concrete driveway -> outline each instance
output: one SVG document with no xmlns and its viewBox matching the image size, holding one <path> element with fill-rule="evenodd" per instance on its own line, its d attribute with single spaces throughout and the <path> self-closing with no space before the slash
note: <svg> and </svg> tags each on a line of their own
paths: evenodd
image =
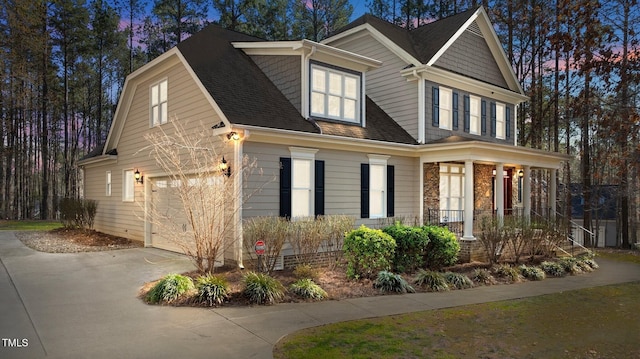
<svg viewBox="0 0 640 359">
<path fill-rule="evenodd" d="M 591 274 L 512 285 L 480 287 L 462 291 L 385 296 L 315 303 L 282 304 L 267 306 L 208 309 L 163 307 L 146 305 L 136 298 L 139 288 L 145 283 L 170 273 L 192 270 L 192 266 L 184 256 L 156 249 L 142 248 L 102 252 L 70 254 L 52 254 L 38 252 L 24 246 L 12 232 L 0 231 L 0 358 L 250 358 L 272 358 L 272 346 L 284 335 L 303 328 L 341 321 L 532 296 L 574 289 L 640 280 L 640 266 L 600 260 L 601 269 Z"/>
</svg>

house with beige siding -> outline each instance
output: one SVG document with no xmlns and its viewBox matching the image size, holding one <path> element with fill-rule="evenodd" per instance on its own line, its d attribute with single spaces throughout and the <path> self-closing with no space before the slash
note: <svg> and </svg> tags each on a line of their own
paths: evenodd
<svg viewBox="0 0 640 359">
<path fill-rule="evenodd" d="M 84 172 L 85 197 L 99 201 L 95 229 L 141 241 L 146 245 L 171 250 L 178 249 L 157 232 L 143 213 L 145 206 L 160 205 L 180 211 L 175 199 L 165 190 L 168 177 L 144 151 L 143 135 L 160 127 L 169 130 L 170 121 L 207 124 L 212 141 L 218 141 L 230 166 L 241 166 L 243 157 L 255 158 L 262 172 L 275 180 L 265 181 L 263 176 L 234 177 L 238 188 L 248 191 L 260 189 L 244 203 L 229 204 L 239 209 L 235 232 L 228 240 L 238 243 L 226 259 L 242 260 L 242 219 L 258 216 L 302 217 L 339 214 L 357 217 L 356 223 L 374 226 L 400 217 L 451 226 L 468 252 L 477 245 L 474 229 L 480 212 L 503 217 L 515 211 L 531 215 L 531 171 L 544 171 L 550 173 L 546 203 L 556 203 L 556 172 L 567 156 L 523 147 L 516 142 L 518 107 L 528 100 L 518 82 L 484 9 L 480 7 L 412 30 L 404 29 L 367 14 L 320 43 L 309 41 L 266 41 L 211 25 L 128 76 L 105 144 L 80 161 Z M 145 180 L 135 181 L 138 174 Z"/>
</svg>

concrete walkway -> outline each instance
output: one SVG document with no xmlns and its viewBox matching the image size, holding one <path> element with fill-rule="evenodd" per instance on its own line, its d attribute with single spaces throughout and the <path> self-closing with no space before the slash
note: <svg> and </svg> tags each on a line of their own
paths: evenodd
<svg viewBox="0 0 640 359">
<path fill-rule="evenodd" d="M 0 358 L 179 358 L 272 358 L 272 346 L 283 336 L 303 328 L 342 321 L 533 296 L 589 287 L 636 281 L 640 281 L 640 266 L 599 259 L 600 269 L 590 274 L 510 285 L 499 285 L 459 291 L 394 295 L 315 303 L 296 303 L 265 306 L 210 309 L 149 306 L 135 298 L 142 284 L 173 272 L 184 272 L 193 268 L 184 256 L 156 249 L 137 249 L 75 254 L 53 254 L 37 252 L 24 246 L 12 232 L 0 231 Z"/>
</svg>

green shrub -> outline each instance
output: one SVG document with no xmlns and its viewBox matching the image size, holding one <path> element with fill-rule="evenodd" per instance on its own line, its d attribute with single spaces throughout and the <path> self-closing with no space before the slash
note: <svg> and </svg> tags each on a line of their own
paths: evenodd
<svg viewBox="0 0 640 359">
<path fill-rule="evenodd" d="M 449 272 L 444 273 L 444 277 L 450 287 L 457 289 L 467 289 L 473 287 L 473 282 L 465 275 L 459 273 Z"/>
<path fill-rule="evenodd" d="M 418 273 L 414 282 L 416 284 L 423 287 L 427 287 L 427 290 L 436 292 L 443 291 L 448 291 L 449 287 L 445 278 L 442 273 L 433 271 L 429 271 L 421 269 Z"/>
<path fill-rule="evenodd" d="M 589 258 L 585 258 L 581 261 L 587 265 L 592 269 L 598 269 L 599 267 L 599 266 L 595 261 L 595 260 Z"/>
<path fill-rule="evenodd" d="M 313 280 L 309 278 L 304 278 L 298 280 L 290 285 L 289 290 L 296 295 L 304 299 L 321 300 L 327 298 L 327 293 L 317 284 Z"/>
<path fill-rule="evenodd" d="M 504 278 L 512 282 L 520 282 L 522 278 L 517 268 L 515 268 L 507 264 L 496 265 L 493 269 L 495 275 Z"/>
<path fill-rule="evenodd" d="M 373 284 L 374 288 L 376 288 L 383 292 L 411 293 L 415 292 L 414 288 L 409 285 L 406 280 L 402 278 L 399 274 L 395 274 L 391 272 L 387 271 L 380 271 L 376 279 Z"/>
<path fill-rule="evenodd" d="M 308 264 L 301 264 L 296 266 L 293 272 L 293 274 L 296 278 L 301 279 L 306 279 L 317 280 L 319 277 L 319 273 L 318 269 L 317 269 L 312 266 Z"/>
<path fill-rule="evenodd" d="M 545 272 L 541 269 L 537 267 L 533 266 L 520 265 L 518 269 L 519 269 L 522 276 L 530 280 L 538 281 L 546 278 Z"/>
<path fill-rule="evenodd" d="M 547 275 L 557 277 L 562 277 L 566 275 L 566 272 L 564 268 L 560 263 L 556 262 L 549 261 L 545 261 L 541 263 L 540 267 Z"/>
<path fill-rule="evenodd" d="M 348 233 L 344 242 L 344 254 L 347 261 L 347 276 L 350 278 L 369 278 L 373 279 L 379 271 L 385 270 L 389 270 L 394 256 L 396 244 L 393 238 L 380 230 L 371 229 L 362 225 L 361 227 Z"/>
<path fill-rule="evenodd" d="M 394 225 L 383 228 L 383 231 L 393 237 L 396 243 L 396 247 L 393 262 L 393 267 L 395 271 L 402 272 L 411 272 L 423 266 L 429 240 L 429 234 L 421 227 L 413 227 L 404 225 L 397 221 Z"/>
<path fill-rule="evenodd" d="M 495 279 L 488 269 L 484 268 L 476 268 L 472 273 L 472 277 L 470 278 L 474 281 L 472 282 L 481 283 L 486 285 L 490 285 L 495 283 Z"/>
<path fill-rule="evenodd" d="M 248 272 L 243 278 L 244 289 L 243 294 L 248 298 L 251 303 L 258 304 L 273 304 L 284 298 L 284 287 L 278 280 L 268 275 L 262 273 Z"/>
<path fill-rule="evenodd" d="M 198 277 L 196 281 L 196 287 L 197 293 L 196 300 L 200 303 L 206 304 L 208 306 L 212 306 L 221 305 L 228 296 L 229 292 L 229 284 L 225 279 L 219 276 L 208 275 Z"/>
<path fill-rule="evenodd" d="M 176 300 L 183 295 L 194 289 L 194 284 L 191 278 L 178 274 L 169 274 L 161 279 L 146 295 L 146 300 L 151 303 L 156 303 L 163 302 L 170 303 Z"/>
<path fill-rule="evenodd" d="M 567 257 L 560 259 L 559 264 L 564 268 L 565 272 L 572 274 L 575 274 L 582 273 L 582 270 L 578 264 L 578 259 L 574 257 Z"/>
<path fill-rule="evenodd" d="M 457 261 L 457 257 L 460 250 L 460 246 L 455 235 L 446 228 L 437 226 L 422 226 L 423 230 L 427 232 L 429 240 L 426 250 L 424 264 L 431 269 L 439 269 L 443 267 L 454 265 Z"/>
<path fill-rule="evenodd" d="M 94 200 L 73 198 L 62 198 L 60 201 L 60 218 L 62 223 L 65 228 L 93 228 L 98 202 Z"/>
</svg>

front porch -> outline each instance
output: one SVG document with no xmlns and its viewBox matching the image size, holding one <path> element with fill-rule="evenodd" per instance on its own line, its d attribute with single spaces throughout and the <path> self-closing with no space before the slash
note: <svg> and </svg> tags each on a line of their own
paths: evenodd
<svg viewBox="0 0 640 359">
<path fill-rule="evenodd" d="M 450 138 L 446 141 L 425 145 L 422 149 L 420 165 L 421 181 L 420 185 L 421 191 L 420 211 L 422 223 L 445 226 L 458 236 L 463 249 L 461 255 L 465 257 L 465 251 L 473 258 L 473 249 L 482 246 L 476 242 L 480 231 L 480 219 L 484 217 L 494 217 L 501 224 L 506 216 L 516 216 L 530 220 L 536 216 L 543 216 L 554 222 L 556 216 L 557 188 L 557 169 L 570 157 L 566 155 L 521 147 L 474 140 Z M 532 209 L 533 195 L 532 186 L 535 182 L 536 211 Z M 468 246 L 471 250 L 464 250 Z"/>
</svg>

